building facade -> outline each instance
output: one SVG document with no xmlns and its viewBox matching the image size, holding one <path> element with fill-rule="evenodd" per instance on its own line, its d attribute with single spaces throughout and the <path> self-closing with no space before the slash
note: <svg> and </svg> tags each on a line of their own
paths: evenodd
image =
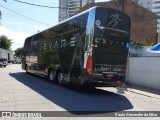
<svg viewBox="0 0 160 120">
<path fill-rule="evenodd" d="M 94 0 L 59 0 L 59 20 L 58 21 L 60 22 L 72 16 L 83 7 L 87 4 L 89 3 L 93 3 L 96 1 Z"/>
<path fill-rule="evenodd" d="M 153 42 L 157 43 L 158 39 L 157 38 L 157 18 L 158 16 L 154 13 L 147 9 L 139 5 L 131 0 L 125 0 L 124 7 L 124 12 L 130 16 L 132 21 L 131 36 L 132 41 L 135 42 L 142 43 L 142 44 L 147 46 L 149 44 L 143 39 L 147 38 L 151 41 L 149 42 Z M 80 12 L 94 6 L 99 6 L 111 8 L 118 9 L 118 10 L 120 9 L 118 1 L 109 1 L 107 2 L 103 2 L 87 4 L 84 8 L 79 11 Z"/>
<path fill-rule="evenodd" d="M 139 0 L 135 1 L 133 0 L 135 2 L 147 9 L 151 11 L 160 17 L 160 0 Z M 160 30 L 160 19 L 157 19 L 157 31 L 159 34 Z"/>
<path fill-rule="evenodd" d="M 138 0 L 131 0 L 134 1 L 136 3 L 138 3 Z"/>
</svg>

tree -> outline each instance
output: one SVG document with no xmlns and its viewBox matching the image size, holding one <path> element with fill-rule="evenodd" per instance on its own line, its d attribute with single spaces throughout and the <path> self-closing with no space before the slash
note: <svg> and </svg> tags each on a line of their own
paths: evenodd
<svg viewBox="0 0 160 120">
<path fill-rule="evenodd" d="M 17 48 L 15 51 L 16 58 L 17 57 L 22 57 L 23 51 L 23 47 L 21 48 Z"/>
<path fill-rule="evenodd" d="M 12 40 L 7 37 L 8 36 L 2 35 L 0 38 L 0 48 L 9 49 L 11 48 L 12 42 L 11 43 Z"/>
<path fill-rule="evenodd" d="M 0 10 L 0 20 L 2 15 L 1 11 Z M 7 2 L 7 0 L 2 0 L 5 2 Z"/>
</svg>

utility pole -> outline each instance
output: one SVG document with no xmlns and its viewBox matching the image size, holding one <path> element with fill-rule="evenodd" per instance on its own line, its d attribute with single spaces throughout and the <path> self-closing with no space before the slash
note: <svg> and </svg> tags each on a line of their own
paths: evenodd
<svg viewBox="0 0 160 120">
<path fill-rule="evenodd" d="M 124 12 L 124 6 L 125 0 L 119 0 L 119 6 L 121 11 Z"/>
<path fill-rule="evenodd" d="M 115 5 L 118 6 L 119 6 L 119 10 L 123 12 L 124 12 L 124 6 L 125 0 L 112 0 Z"/>
</svg>

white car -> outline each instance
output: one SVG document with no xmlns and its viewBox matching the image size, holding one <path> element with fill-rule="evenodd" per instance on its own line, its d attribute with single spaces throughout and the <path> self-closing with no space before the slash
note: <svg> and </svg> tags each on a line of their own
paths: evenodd
<svg viewBox="0 0 160 120">
<path fill-rule="evenodd" d="M 16 64 L 21 64 L 21 60 L 19 59 L 15 59 L 13 63 Z"/>
</svg>

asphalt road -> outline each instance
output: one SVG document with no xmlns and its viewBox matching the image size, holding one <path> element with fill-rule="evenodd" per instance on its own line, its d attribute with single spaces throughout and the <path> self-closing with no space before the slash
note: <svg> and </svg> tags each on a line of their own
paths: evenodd
<svg viewBox="0 0 160 120">
<path fill-rule="evenodd" d="M 64 87 L 48 82 L 44 79 L 30 74 L 26 74 L 21 68 L 21 64 L 12 64 L 14 65 L 9 65 L 5 68 L 0 68 L 0 111 L 67 111 L 62 113 L 64 114 L 69 113 L 76 116 L 91 116 L 95 114 L 99 116 L 104 116 L 113 111 L 119 112 L 122 111 L 160 111 L 160 98 L 148 93 L 149 95 L 140 94 L 137 92 L 130 91 L 129 89 L 115 88 L 98 88 L 90 90 L 76 90 L 72 88 L 68 88 Z M 74 112 L 76 111 L 83 111 L 81 112 Z M 61 114 L 60 112 L 54 114 Z"/>
</svg>

